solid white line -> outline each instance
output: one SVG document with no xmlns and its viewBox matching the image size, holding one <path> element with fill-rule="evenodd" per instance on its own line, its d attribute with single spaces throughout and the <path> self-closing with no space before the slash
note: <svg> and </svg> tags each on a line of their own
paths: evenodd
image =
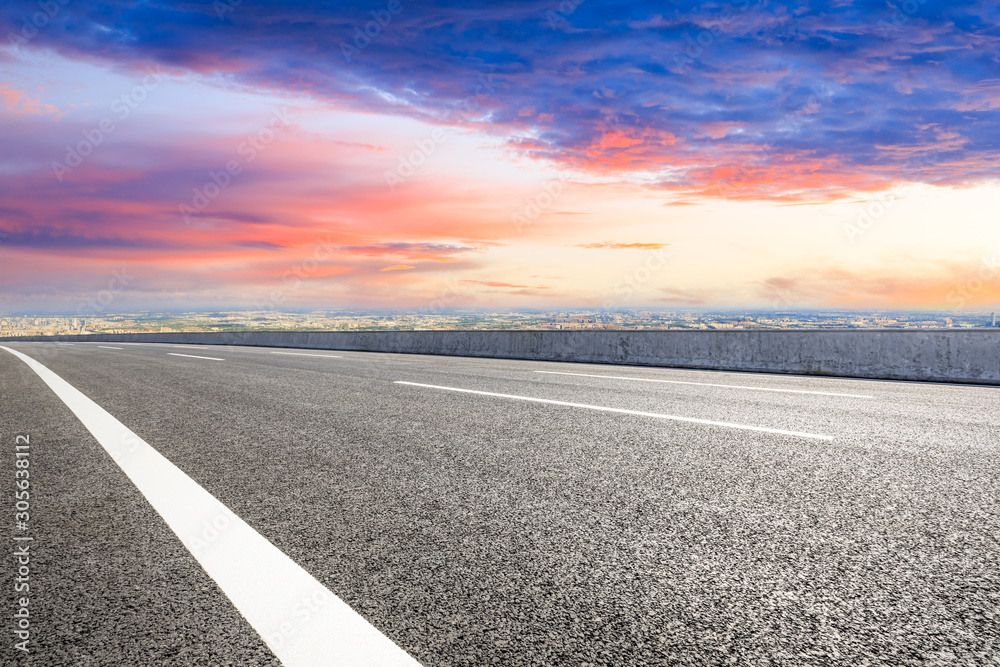
<svg viewBox="0 0 1000 667">
<path fill-rule="evenodd" d="M 130 479 L 283 664 L 288 667 L 312 667 L 318 665 L 343 665 L 373 667 L 384 665 L 412 667 L 419 664 L 329 590 L 162 455 L 89 398 L 34 359 L 9 348 L 0 346 L 24 361 L 76 415 Z"/>
<path fill-rule="evenodd" d="M 184 357 L 191 358 L 222 361 L 225 359 L 217 358 L 200 356 L 184 354 L 180 353 L 167 353 L 167 355 Z"/>
<path fill-rule="evenodd" d="M 335 358 L 343 358 L 343 355 L 334 355 L 318 354 L 306 353 L 284 352 L 271 352 L 271 354 L 287 355 L 304 356 L 320 357 Z"/>
<path fill-rule="evenodd" d="M 482 395 L 526 401 L 587 409 L 693 423 L 793 436 L 806 438 L 826 440 L 834 440 L 832 436 L 747 425 L 654 413 L 576 403 L 515 395 L 433 385 L 401 381 L 395 381 L 396 384 L 415 386 L 434 389 Z"/>
<path fill-rule="evenodd" d="M 820 395 L 859 398 L 874 398 L 870 395 L 861 395 L 803 390 L 758 387 L 754 386 L 743 386 L 685 381 L 616 376 L 547 371 L 534 371 L 535 373 L 597 378 L 662 383 L 705 386 L 764 391 Z"/>
<path fill-rule="evenodd" d="M 125 348 L 107 346 L 101 345 L 97 345 L 97 347 L 106 349 L 121 350 Z"/>
</svg>

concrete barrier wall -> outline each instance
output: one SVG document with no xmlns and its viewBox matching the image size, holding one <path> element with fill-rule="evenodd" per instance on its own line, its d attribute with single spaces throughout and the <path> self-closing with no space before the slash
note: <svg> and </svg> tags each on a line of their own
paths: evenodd
<svg viewBox="0 0 1000 667">
<path fill-rule="evenodd" d="M 189 343 L 242 345 L 484 357 L 746 371 L 848 377 L 970 383 L 1000 385 L 1000 330 L 843 330 L 617 331 L 440 331 L 184 333 L 115 334 L 10 338 L 1 340 Z"/>
</svg>

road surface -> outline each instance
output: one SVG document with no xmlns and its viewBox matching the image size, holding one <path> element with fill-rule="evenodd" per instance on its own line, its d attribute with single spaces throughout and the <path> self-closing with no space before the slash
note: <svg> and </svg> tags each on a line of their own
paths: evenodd
<svg viewBox="0 0 1000 667">
<path fill-rule="evenodd" d="M 146 665 L 388 664 L 385 657 L 427 665 L 1000 665 L 1000 388 L 576 364 L 330 351 L 122 343 L 4 343 L 50 371 L 49 381 L 11 351 L 0 350 L 3 495 L 14 514 L 16 436 L 30 438 L 30 520 L 7 529 L 8 552 L 30 542 L 30 654 L 15 649 L 17 619 L 8 618 L 0 664 Z M 3 559 L 8 608 L 18 610 L 17 558 Z M 297 599 L 299 582 L 319 594 L 314 603 Z"/>
</svg>

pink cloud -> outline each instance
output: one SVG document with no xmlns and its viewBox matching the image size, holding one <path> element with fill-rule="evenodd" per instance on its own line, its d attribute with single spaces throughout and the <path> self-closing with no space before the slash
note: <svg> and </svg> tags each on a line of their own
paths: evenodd
<svg viewBox="0 0 1000 667">
<path fill-rule="evenodd" d="M 25 93 L 13 87 L 8 83 L 0 82 L 0 101 L 7 112 L 17 115 L 60 115 L 60 111 L 53 105 L 42 103 L 40 99 L 32 99 Z"/>
</svg>

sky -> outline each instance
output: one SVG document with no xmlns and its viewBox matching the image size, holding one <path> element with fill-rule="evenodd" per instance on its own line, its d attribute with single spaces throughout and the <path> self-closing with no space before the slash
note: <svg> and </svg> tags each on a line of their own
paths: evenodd
<svg viewBox="0 0 1000 667">
<path fill-rule="evenodd" d="M 0 7 L 0 312 L 91 312 L 98 294 L 102 310 L 253 309 L 400 309 L 408 311 L 570 309 L 926 309 L 954 311 L 1000 307 L 1000 5 L 970 0 L 763 2 L 498 1 L 486 3 L 353 0 L 339 2 L 6 0 Z"/>
</svg>

